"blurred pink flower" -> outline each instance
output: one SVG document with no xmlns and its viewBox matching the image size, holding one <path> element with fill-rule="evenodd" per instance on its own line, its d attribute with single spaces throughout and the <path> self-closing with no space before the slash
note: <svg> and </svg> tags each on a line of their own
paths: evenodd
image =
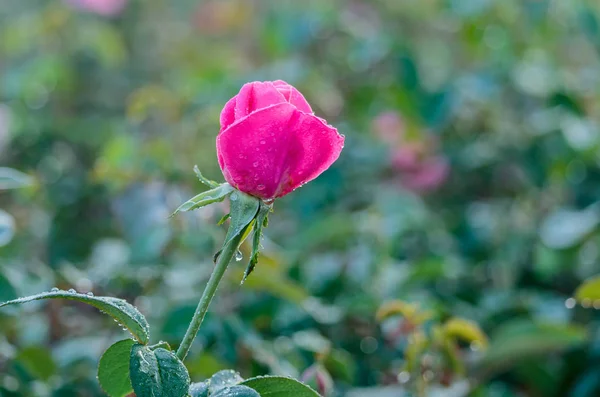
<svg viewBox="0 0 600 397">
<path fill-rule="evenodd" d="M 412 147 L 406 147 L 397 149 L 392 156 L 392 167 L 398 172 L 400 181 L 405 188 L 421 193 L 435 190 L 445 183 L 450 173 L 450 166 L 445 157 L 437 155 L 433 156 L 423 155 L 416 150 L 414 146 Z"/>
<path fill-rule="evenodd" d="M 420 193 L 428 192 L 437 189 L 446 182 L 450 172 L 450 165 L 446 158 L 442 155 L 437 154 L 438 146 L 437 141 L 429 136 L 425 135 L 418 140 L 408 140 L 405 134 L 405 125 L 400 114 L 395 111 L 387 111 L 379 114 L 373 121 L 373 128 L 380 140 L 389 145 L 392 153 L 390 164 L 401 184 L 408 189 Z"/>
<path fill-rule="evenodd" d="M 381 141 L 390 145 L 396 145 L 400 143 L 404 136 L 405 125 L 400 115 L 394 111 L 387 111 L 379 114 L 373 121 L 373 129 Z"/>
<path fill-rule="evenodd" d="M 68 4 L 78 9 L 98 14 L 104 16 L 115 16 L 121 13 L 125 7 L 127 0 L 65 0 Z"/>
</svg>

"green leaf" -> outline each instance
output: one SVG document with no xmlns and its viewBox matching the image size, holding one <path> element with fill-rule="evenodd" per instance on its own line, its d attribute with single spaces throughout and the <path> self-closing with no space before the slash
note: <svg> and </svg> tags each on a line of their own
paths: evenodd
<svg viewBox="0 0 600 397">
<path fill-rule="evenodd" d="M 243 284 L 248 276 L 254 269 L 258 261 L 258 257 L 260 249 L 260 242 L 262 235 L 262 231 L 267 219 L 269 211 L 270 211 L 272 207 L 262 202 L 261 201 L 257 216 L 256 217 L 256 221 L 254 224 L 254 231 L 252 249 L 250 260 L 246 269 L 243 276 L 242 282 Z"/>
<path fill-rule="evenodd" d="M 172 213 L 171 217 L 175 215 L 180 212 L 190 211 L 199 208 L 203 207 L 212 203 L 223 201 L 226 197 L 232 193 L 234 189 L 230 184 L 224 183 L 210 190 L 201 193 L 185 202 Z"/>
<path fill-rule="evenodd" d="M 225 387 L 237 385 L 244 380 L 237 371 L 229 369 L 227 370 L 222 370 L 216 373 L 210 378 L 209 383 L 209 396 L 221 389 Z"/>
<path fill-rule="evenodd" d="M 98 380 L 103 390 L 111 397 L 122 397 L 127 395 L 133 391 L 130 376 L 130 359 L 131 351 L 135 341 L 128 339 L 117 342 L 109 347 L 101 357 L 98 368 Z"/>
<path fill-rule="evenodd" d="M 576 299 L 581 303 L 585 301 L 588 302 L 592 302 L 600 299 L 600 275 L 593 277 L 588 279 L 578 287 L 575 294 Z"/>
<path fill-rule="evenodd" d="M 260 200 L 257 198 L 236 190 L 230 196 L 230 212 L 231 222 L 223 246 L 227 245 L 234 237 L 246 230 L 246 225 L 247 227 L 257 215 L 259 208 Z"/>
<path fill-rule="evenodd" d="M 209 395 L 212 397 L 262 397 L 259 393 L 253 389 L 249 387 L 241 385 L 231 386 L 223 388 L 214 394 Z"/>
<path fill-rule="evenodd" d="M 15 304 L 25 303 L 37 300 L 52 299 L 64 299 L 76 301 L 88 304 L 97 308 L 114 319 L 121 325 L 127 329 L 137 341 L 143 344 L 147 343 L 149 339 L 149 326 L 144 316 L 132 305 L 122 299 L 111 297 L 96 297 L 92 295 L 78 293 L 73 290 L 66 291 L 55 289 L 51 291 L 16 299 L 2 303 L 0 303 L 0 307 Z"/>
<path fill-rule="evenodd" d="M 209 179 L 205 177 L 204 176 L 197 165 L 195 165 L 193 169 L 197 177 L 202 183 L 211 188 L 215 188 L 221 185 L 217 182 Z"/>
<path fill-rule="evenodd" d="M 228 213 L 224 215 L 217 223 L 218 227 L 219 226 L 225 223 L 225 221 L 226 221 L 230 218 L 230 214 Z"/>
<path fill-rule="evenodd" d="M 209 381 L 205 381 L 203 382 L 191 384 L 189 390 L 189 394 L 193 397 L 208 397 L 209 395 L 209 385 L 210 385 Z"/>
<path fill-rule="evenodd" d="M 137 344 L 132 347 L 130 358 L 130 375 L 133 389 L 137 397 L 183 397 L 187 395 L 190 382 L 190 378 L 187 369 L 174 353 L 162 348 L 152 350 L 146 346 Z"/>
<path fill-rule="evenodd" d="M 318 393 L 308 386 L 292 378 L 277 376 L 260 376 L 245 380 L 241 384 L 249 387 L 257 391 L 261 397 L 287 397 L 291 396 L 298 397 L 319 397 Z"/>
<path fill-rule="evenodd" d="M 56 373 L 56 365 L 48 349 L 41 346 L 29 346 L 20 350 L 16 358 L 17 361 L 20 362 L 31 375 L 38 379 L 47 380 Z"/>
<path fill-rule="evenodd" d="M 482 361 L 478 366 L 483 371 L 489 373 L 504 369 L 516 362 L 533 357 L 565 350 L 585 342 L 587 338 L 586 328 L 574 325 L 539 323 L 534 323 L 527 320 L 517 320 L 502 326 L 491 339 L 490 344 Z"/>
<path fill-rule="evenodd" d="M 33 178 L 26 174 L 11 168 L 4 167 L 0 167 L 0 190 L 14 189 L 24 187 L 33 184 Z"/>
</svg>

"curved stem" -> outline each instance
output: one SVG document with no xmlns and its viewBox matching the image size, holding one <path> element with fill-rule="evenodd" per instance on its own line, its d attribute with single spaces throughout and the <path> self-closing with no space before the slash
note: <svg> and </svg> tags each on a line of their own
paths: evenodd
<svg viewBox="0 0 600 397">
<path fill-rule="evenodd" d="M 208 281 L 186 333 L 177 351 L 177 357 L 183 361 L 187 355 L 196 336 L 210 304 L 220 282 L 228 266 L 238 249 L 244 233 L 239 233 L 224 247 L 221 253 L 218 257 L 216 264 Z"/>
</svg>

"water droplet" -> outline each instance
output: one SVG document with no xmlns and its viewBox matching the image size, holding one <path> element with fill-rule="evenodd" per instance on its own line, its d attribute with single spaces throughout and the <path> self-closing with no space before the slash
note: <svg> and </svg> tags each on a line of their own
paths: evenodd
<svg viewBox="0 0 600 397">
<path fill-rule="evenodd" d="M 256 167 L 254 168 L 258 167 L 259 163 L 260 162 L 254 162 L 253 165 L 253 167 Z"/>
<path fill-rule="evenodd" d="M 76 293 L 76 290 L 72 288 L 68 290 L 68 294 L 69 293 L 73 294 Z"/>
<path fill-rule="evenodd" d="M 60 289 L 56 287 L 52 287 L 54 288 L 51 288 L 50 292 L 54 292 L 55 293 L 60 291 Z"/>
<path fill-rule="evenodd" d="M 595 309 L 599 310 L 600 308 L 600 300 L 595 300 L 593 303 L 593 305 L 594 309 Z"/>
<path fill-rule="evenodd" d="M 234 193 L 230 195 L 230 199 L 231 201 L 235 201 L 239 198 L 238 197 L 237 193 Z"/>
<path fill-rule="evenodd" d="M 239 157 L 241 159 L 245 158 L 244 157 L 244 155 L 243 154 L 239 154 L 238 158 Z"/>
<path fill-rule="evenodd" d="M 266 143 L 266 141 L 265 140 L 261 140 L 260 143 L 261 145 L 265 145 Z"/>
<path fill-rule="evenodd" d="M 235 260 L 237 261 L 241 261 L 243 259 L 243 255 L 241 251 L 238 250 L 235 255 Z"/>
<path fill-rule="evenodd" d="M 257 147 L 255 150 L 258 152 L 259 150 L 260 152 L 260 148 Z"/>
<path fill-rule="evenodd" d="M 257 186 L 257 188 L 260 192 L 261 191 L 265 189 L 265 185 L 260 184 L 260 185 Z"/>
<path fill-rule="evenodd" d="M 576 300 L 573 298 L 569 298 L 565 300 L 565 307 L 569 309 L 570 309 L 574 308 L 576 304 Z"/>
<path fill-rule="evenodd" d="M 89 291 L 91 292 L 87 292 L 86 295 L 90 297 L 93 297 L 94 296 L 93 292 Z"/>
</svg>

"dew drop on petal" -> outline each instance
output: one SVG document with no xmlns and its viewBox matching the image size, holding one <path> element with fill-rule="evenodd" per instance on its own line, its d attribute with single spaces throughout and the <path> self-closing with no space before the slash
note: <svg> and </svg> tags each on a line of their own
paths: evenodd
<svg viewBox="0 0 600 397">
<path fill-rule="evenodd" d="M 230 195 L 230 200 L 232 201 L 236 201 L 238 199 L 238 195 L 235 193 L 234 193 Z"/>
<path fill-rule="evenodd" d="M 266 141 L 265 140 L 261 140 L 260 143 L 261 145 L 265 145 L 266 143 Z"/>
<path fill-rule="evenodd" d="M 260 184 L 260 185 L 257 186 L 257 189 L 261 191 L 265 189 L 265 185 Z"/>
<path fill-rule="evenodd" d="M 253 167 L 256 167 L 254 168 L 258 167 L 259 163 L 258 162 L 254 162 L 253 165 Z"/>
</svg>

